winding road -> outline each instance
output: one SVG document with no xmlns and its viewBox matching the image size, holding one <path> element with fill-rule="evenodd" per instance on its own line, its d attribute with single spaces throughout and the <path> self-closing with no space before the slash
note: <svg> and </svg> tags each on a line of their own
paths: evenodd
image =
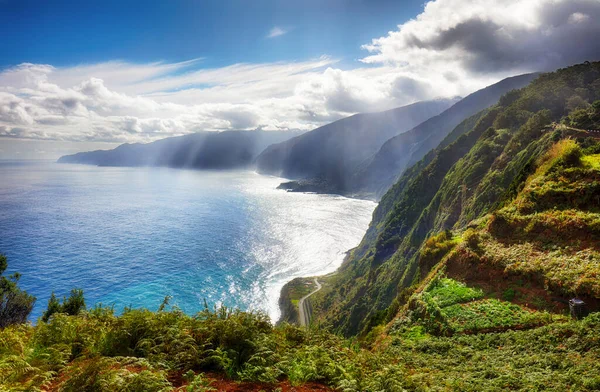
<svg viewBox="0 0 600 392">
<path fill-rule="evenodd" d="M 300 299 L 298 304 L 299 312 L 299 317 L 300 325 L 307 327 L 310 323 L 311 313 L 311 309 L 310 304 L 305 301 L 307 299 L 312 295 L 322 289 L 322 285 L 318 282 L 317 278 L 313 278 L 317 288 L 311 292 Z"/>
</svg>

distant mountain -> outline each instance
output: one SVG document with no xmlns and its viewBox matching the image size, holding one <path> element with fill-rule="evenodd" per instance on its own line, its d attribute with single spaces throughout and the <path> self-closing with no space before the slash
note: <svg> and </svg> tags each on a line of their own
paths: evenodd
<svg viewBox="0 0 600 392">
<path fill-rule="evenodd" d="M 344 194 L 351 186 L 351 181 L 358 165 L 376 153 L 385 141 L 412 128 L 431 117 L 437 115 L 455 103 L 456 99 L 441 99 L 417 103 L 383 112 L 359 114 L 333 122 L 285 142 L 268 147 L 256 160 L 257 170 L 262 173 L 277 175 L 293 179 L 305 179 L 327 185 L 328 191 L 333 190 Z"/>
<path fill-rule="evenodd" d="M 222 132 L 202 132 L 176 137 L 167 138 L 146 144 L 124 144 L 112 150 L 100 150 L 64 156 L 59 159 L 58 163 L 71 163 L 88 164 L 102 166 L 162 166 L 182 168 L 213 169 L 224 169 L 239 168 L 251 165 L 257 155 L 269 145 L 285 141 L 302 133 L 298 131 L 224 131 Z"/>
<path fill-rule="evenodd" d="M 366 194 L 374 194 L 376 198 L 380 198 L 398 179 L 406 169 L 422 159 L 429 151 L 437 147 L 448 134 L 464 120 L 483 110 L 497 103 L 501 96 L 509 91 L 522 88 L 529 84 L 539 74 L 531 73 L 505 79 L 497 83 L 475 92 L 461 100 L 440 114 L 425 121 L 409 131 L 396 136 L 386 141 L 376 154 L 365 162 L 358 171 L 352 182 L 355 188 L 350 191 Z"/>
</svg>

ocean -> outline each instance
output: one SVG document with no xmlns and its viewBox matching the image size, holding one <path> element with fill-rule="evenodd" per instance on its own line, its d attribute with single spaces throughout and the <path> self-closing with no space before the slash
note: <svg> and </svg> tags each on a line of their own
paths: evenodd
<svg viewBox="0 0 600 392">
<path fill-rule="evenodd" d="M 347 251 L 359 243 L 369 224 L 376 203 L 336 196 L 284 192 L 275 188 L 284 179 L 260 175 L 249 171 L 201 171 L 161 168 L 119 168 L 61 164 L 37 161 L 0 161 L 0 252 L 8 257 L 9 273 L 18 271 L 22 275 L 19 286 L 38 298 L 31 319 L 34 323 L 45 309 L 51 293 L 67 296 L 71 288 L 83 288 L 88 307 L 100 304 L 113 306 L 118 313 L 126 306 L 156 310 L 166 296 L 172 296 L 170 304 L 192 315 L 203 308 L 205 299 L 209 306 L 222 305 L 248 310 L 264 310 L 274 322 L 279 318 L 278 299 L 282 285 L 296 277 L 330 273 L 339 267 Z"/>
</svg>

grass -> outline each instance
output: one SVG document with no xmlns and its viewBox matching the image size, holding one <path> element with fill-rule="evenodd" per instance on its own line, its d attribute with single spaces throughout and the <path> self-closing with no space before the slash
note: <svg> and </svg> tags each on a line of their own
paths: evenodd
<svg viewBox="0 0 600 392">
<path fill-rule="evenodd" d="M 540 312 L 532 311 L 506 301 L 502 301 L 495 299 L 484 299 L 464 304 L 455 304 L 442 309 L 442 312 L 455 332 L 478 332 L 485 331 L 504 330 L 508 328 L 523 328 L 547 324 L 552 321 L 552 315 L 546 312 Z"/>
<path fill-rule="evenodd" d="M 442 278 L 432 282 L 432 283 L 427 291 L 427 295 L 431 296 L 431 299 L 441 308 L 456 304 L 472 301 L 480 298 L 484 295 L 482 290 L 468 287 L 465 284 L 449 278 Z"/>
<path fill-rule="evenodd" d="M 399 330 L 405 329 L 410 330 L 413 325 L 421 325 L 428 333 L 436 335 L 444 335 L 462 333 L 475 333 L 501 331 L 508 329 L 521 329 L 548 324 L 553 321 L 553 315 L 547 312 L 538 312 L 510 302 L 511 301 L 485 297 L 484 291 L 478 288 L 473 288 L 461 282 L 445 277 L 439 277 L 432 280 L 425 291 L 413 299 L 412 313 L 410 323 Z M 507 290 L 504 294 L 512 299 L 515 295 L 514 291 Z M 564 320 L 562 316 L 554 315 L 554 320 Z"/>
<path fill-rule="evenodd" d="M 537 328 L 520 331 L 509 330 L 505 332 L 469 335 L 458 335 L 450 337 L 419 336 L 417 341 L 410 341 L 405 335 L 393 334 L 388 354 L 398 359 L 399 367 L 405 371 L 407 390 L 450 391 L 494 391 L 513 390 L 532 391 L 539 390 L 562 391 L 590 391 L 600 389 L 600 378 L 596 369 L 600 364 L 597 359 L 600 352 L 600 341 L 596 341 L 590 334 L 592 326 L 591 318 L 583 322 L 560 322 Z"/>
<path fill-rule="evenodd" d="M 600 154 L 589 154 L 591 155 L 587 155 L 582 158 L 582 162 L 584 166 L 590 169 L 596 170 L 600 170 Z"/>
<path fill-rule="evenodd" d="M 549 288 L 558 294 L 567 295 L 590 295 L 595 297 L 600 296 L 600 253 L 597 249 L 586 247 L 580 247 L 576 244 L 563 246 L 550 245 L 548 248 L 541 244 L 533 242 L 512 243 L 508 244 L 490 239 L 486 239 L 482 245 L 486 262 L 494 264 L 508 273 L 516 273 L 525 276 L 543 276 Z"/>
<path fill-rule="evenodd" d="M 487 227 L 473 231 L 477 241 L 463 243 L 470 251 L 463 256 L 477 263 L 484 263 L 508 274 L 516 274 L 544 285 L 552 295 L 567 296 L 578 295 L 600 297 L 600 213 L 600 175 L 596 168 L 600 158 L 600 154 L 586 154 L 574 140 L 566 139 L 558 142 L 537 162 L 538 168 L 526 181 L 523 189 L 512 203 L 490 215 Z"/>
<path fill-rule="evenodd" d="M 454 236 L 450 230 L 445 230 L 436 235 L 433 236 L 426 240 L 419 254 L 419 265 L 423 274 L 427 273 L 435 265 L 439 262 L 460 242 L 461 238 Z"/>
</svg>

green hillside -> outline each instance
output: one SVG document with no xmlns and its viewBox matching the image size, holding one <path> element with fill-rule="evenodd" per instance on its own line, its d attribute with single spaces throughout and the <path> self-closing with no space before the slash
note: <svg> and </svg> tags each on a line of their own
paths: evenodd
<svg viewBox="0 0 600 392">
<path fill-rule="evenodd" d="M 349 256 L 337 275 L 327 280 L 325 287 L 311 300 L 322 322 L 347 335 L 367 332 L 372 326 L 391 318 L 427 272 L 419 262 L 420 251 L 428 237 L 448 229 L 462 231 L 473 221 L 502 207 L 514 199 L 529 175 L 535 171 L 538 160 L 557 142 L 566 138 L 575 138 L 583 146 L 593 144 L 593 133 L 574 131 L 566 126 L 550 127 L 554 123 L 572 124 L 580 117 L 588 120 L 596 115 L 597 104 L 590 105 L 600 98 L 600 63 L 586 63 L 542 75 L 525 88 L 505 94 L 496 106 L 465 121 L 455 129 L 441 145 L 405 173 L 383 198 L 375 212 L 368 232 L 362 242 Z M 593 179 L 586 190 L 593 193 L 595 185 Z"/>
</svg>

